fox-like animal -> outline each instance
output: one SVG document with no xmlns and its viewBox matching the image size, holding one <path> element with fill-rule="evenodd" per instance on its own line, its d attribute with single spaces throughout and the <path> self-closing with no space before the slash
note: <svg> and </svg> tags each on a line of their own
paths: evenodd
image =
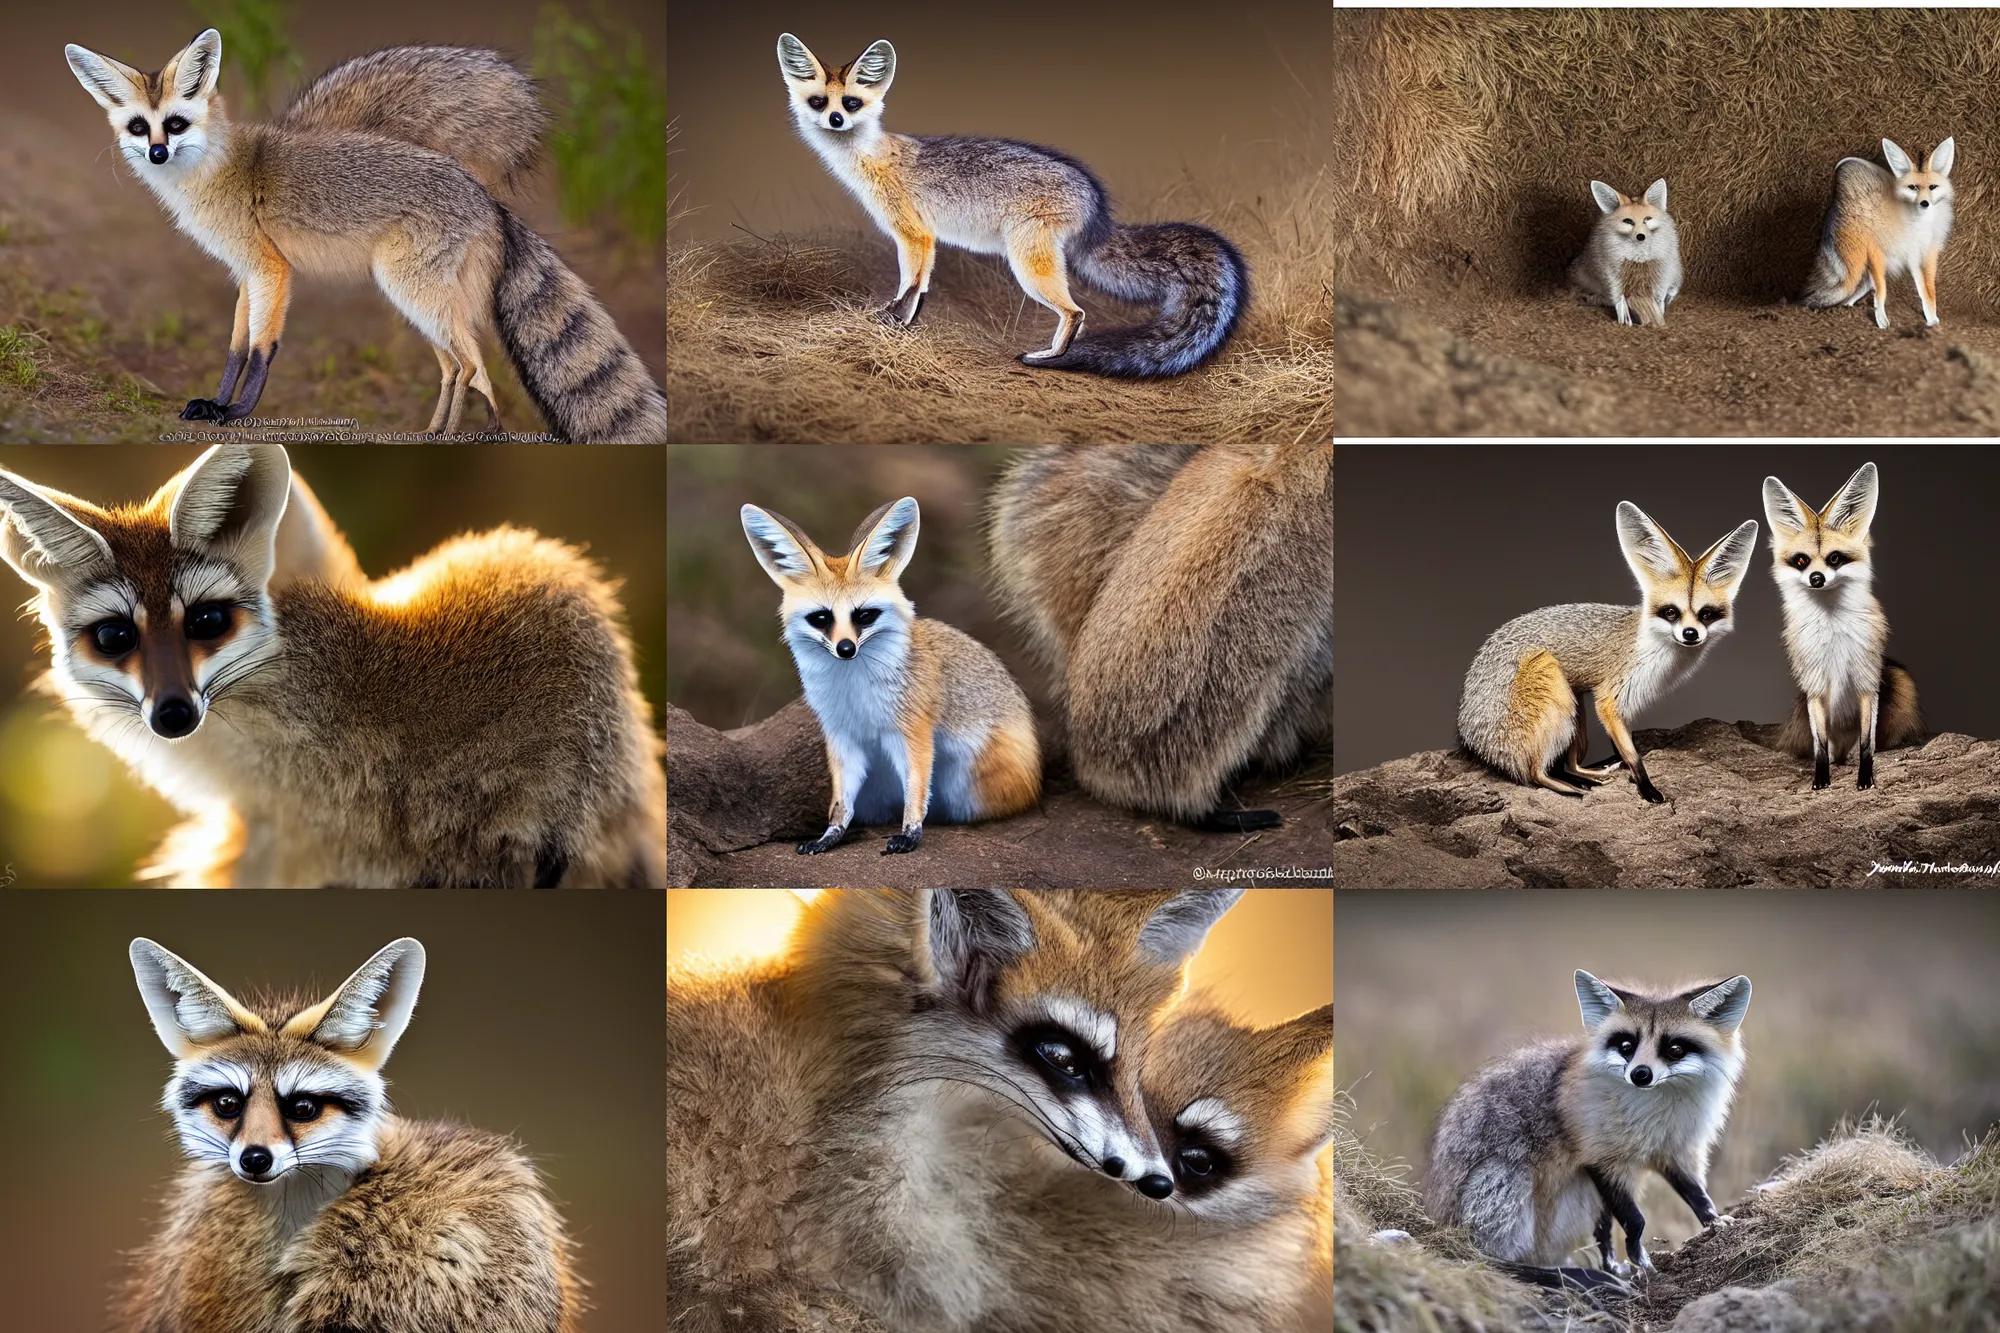
<svg viewBox="0 0 2000 1333">
<path fill-rule="evenodd" d="M 561 1218 L 526 1155 L 504 1137 L 458 1124 L 402 1120 L 391 1111 L 381 1070 L 411 1019 L 425 970 L 424 946 L 409 937 L 387 944 L 330 995 L 240 1001 L 178 956 L 142 937 L 130 943 L 130 960 L 153 1026 L 176 1063 L 161 1101 L 189 1161 L 168 1193 L 165 1223 L 139 1254 L 120 1309 L 125 1333 L 327 1333 L 347 1329 L 478 1329 L 485 1333 L 576 1333 L 582 1302 Z"/>
<path fill-rule="evenodd" d="M 1181 375 L 1214 354 L 1232 334 L 1249 300 L 1249 268 L 1234 246 L 1216 231 L 1189 223 L 1124 224 L 1114 222 L 1103 185 L 1083 163 L 1049 148 L 996 137 L 892 135 L 881 128 L 883 101 L 898 68 L 895 49 L 880 39 L 847 65 L 829 71 L 796 36 L 780 35 L 776 52 L 798 131 L 835 177 L 848 188 L 897 247 L 900 274 L 897 295 L 882 312 L 886 318 L 910 325 L 929 286 L 938 242 L 1004 257 L 1025 295 L 1058 316 L 1050 347 L 1021 355 L 1025 364 L 1139 378 Z M 1070 293 L 1072 277 L 1118 299 L 1159 307 L 1149 324 L 1080 337 L 1086 315 Z"/>
<path fill-rule="evenodd" d="M 1698 556 L 1689 556 L 1657 522 L 1627 500 L 1616 511 L 1618 542 L 1645 601 L 1637 607 L 1608 604 L 1564 604 L 1527 613 L 1503 624 L 1480 647 L 1467 673 L 1458 710 L 1459 741 L 1472 754 L 1516 781 L 1579 797 L 1623 764 L 1645 801 L 1666 800 L 1649 778 L 1627 723 L 1699 667 L 1709 646 L 1733 628 L 1732 603 L 1748 570 L 1759 525 L 1748 520 Z M 1597 716 L 1616 748 L 1617 756 L 1601 766 L 1588 767 L 1585 694 L 1592 696 Z"/>
<path fill-rule="evenodd" d="M 1254 445 L 1168 446 L 1048 446 L 1018 456 L 995 488 L 990 511 L 992 583 L 996 601 L 1026 635 L 1067 715 L 1071 761 L 1080 784 L 1106 802 L 1231 832 L 1280 824 L 1277 812 L 1222 809 L 1227 784 L 1248 769 L 1282 770 L 1332 735 L 1333 534 L 1332 445 L 1300 439 Z"/>
<path fill-rule="evenodd" d="M 1955 159 L 1955 140 L 1948 136 L 1917 166 L 1899 146 L 1885 138 L 1880 142 L 1887 169 L 1863 158 L 1845 157 L 1837 164 L 1832 198 L 1824 221 L 1820 244 L 1803 302 L 1810 306 L 1852 305 L 1872 292 L 1876 327 L 1887 328 L 1886 293 L 1888 279 L 1907 272 L 1915 283 L 1927 326 L 1938 325 L 1936 269 L 1953 220 L 1953 190 L 1949 179 Z"/>
<path fill-rule="evenodd" d="M 1154 1018 L 1180 995 L 1184 964 L 1242 890 L 1193 889 L 1172 892 L 940 890 L 821 893 L 803 913 L 784 957 L 752 968 L 700 972 L 676 963 L 668 972 L 668 1325 L 701 1333 L 742 1326 L 733 1310 L 765 1311 L 802 1293 L 838 1288 L 896 1328 L 965 1333 L 1019 1306 L 1015 1274 L 988 1240 L 1019 1196 L 1010 1169 L 1027 1136 L 1069 1163 L 1077 1184 L 1118 1182 L 1133 1198 L 1166 1199 L 1180 1189 L 1141 1092 Z"/>
<path fill-rule="evenodd" d="M 0 470 L 0 555 L 29 582 L 52 649 L 48 686 L 84 728 L 192 819 L 170 839 L 152 872 L 173 884 L 266 887 L 657 887 L 665 881 L 665 798 L 658 746 L 612 586 L 573 548 L 516 528 L 458 537 L 390 577 L 371 584 L 315 500 L 292 509 L 293 471 L 278 444 L 229 443 L 213 447 L 143 504 L 104 508 Z"/>
<path fill-rule="evenodd" d="M 1499 1060 L 1461 1087 L 1444 1110 L 1436 1132 L 1426 1186 L 1427 1210 L 1440 1224 L 1465 1226 L 1475 1247 L 1521 1277 L 1550 1285 L 1595 1286 L 1653 1268 L 1642 1241 L 1645 1221 L 1634 1199 L 1648 1171 L 1662 1176 L 1705 1227 L 1728 1225 L 1706 1192 L 1707 1165 L 1726 1120 L 1746 1058 L 1740 1029 L 1752 992 L 1746 975 L 1660 994 L 1614 987 L 1579 969 L 1573 977 L 1585 1035 L 1577 1039 L 1536 1044 Z M 1568 1268 L 1564 1261 L 1589 1236 L 1595 1237 L 1601 1269 Z M 1628 1267 L 1616 1263 L 1611 1234 L 1614 1219 L 1623 1231 Z"/>
<path fill-rule="evenodd" d="M 962 823 L 1004 817 L 1034 806 L 1040 795 L 1041 755 L 1029 702 L 997 656 L 977 640 L 942 622 L 919 617 L 897 582 L 913 556 L 921 522 L 917 500 L 908 496 L 879 506 L 855 531 L 845 555 L 828 555 L 788 518 L 746 503 L 739 512 L 744 532 L 759 563 L 783 592 L 779 614 L 808 702 L 822 729 L 833 788 L 828 826 L 821 836 L 796 848 L 803 855 L 837 848 L 855 820 L 869 826 L 900 819 L 901 829 L 888 839 L 883 854 L 913 852 L 921 842 L 927 817 Z"/>
<path fill-rule="evenodd" d="M 1781 748 L 1814 764 L 1813 789 L 1829 787 L 1831 763 L 1844 763 L 1857 746 L 1857 788 L 1874 786 L 1874 752 L 1920 740 L 1924 730 L 1915 682 L 1907 669 L 1884 656 L 1889 624 L 1872 591 L 1871 528 L 1879 493 L 1877 467 L 1870 461 L 1857 470 L 1823 508 L 1814 510 L 1773 475 L 1763 481 L 1763 506 L 1771 528 L 1772 570 L 1785 608 L 1784 640 L 1792 671 L 1802 690 L 1778 741 Z"/>
<path fill-rule="evenodd" d="M 1141 1083 L 1150 1118 L 1173 1170 L 1175 1191 L 1157 1204 L 1134 1199 L 1114 1185 L 1036 1164 L 1028 1167 L 992 1243 L 1013 1269 L 1019 1298 L 982 1327 L 982 1333 L 1063 1333 L 1086 1328 L 1122 1329 L 1135 1333 L 1267 1333 L 1328 1328 L 1332 1283 L 1331 1187 L 1315 1158 L 1333 1136 L 1332 1008 L 1331 1004 L 1269 1029 L 1248 1029 L 1205 1002 L 1177 1005 L 1153 1034 Z"/>
<path fill-rule="evenodd" d="M 496 328 L 529 394 L 557 436 L 571 442 L 662 442 L 666 437 L 665 395 L 591 291 L 545 242 L 492 197 L 473 170 L 505 177 L 521 165 L 514 150 L 428 147 L 472 133 L 478 142 L 538 135 L 545 121 L 538 109 L 521 126 L 478 124 L 482 111 L 511 109 L 521 102 L 521 76 L 493 74 L 489 88 L 467 99 L 464 68 L 505 64 L 476 51 L 445 57 L 376 52 L 356 72 L 335 71 L 310 88 L 294 111 L 272 126 L 232 122 L 216 89 L 223 54 L 219 32 L 207 29 L 156 73 L 146 73 L 71 43 L 64 51 L 74 75 L 107 114 L 122 155 L 183 231 L 228 268 L 240 285 L 230 349 L 216 397 L 190 400 L 181 418 L 230 424 L 253 414 L 283 333 L 295 271 L 334 277 L 369 277 L 434 348 L 441 370 L 440 394 L 427 432 L 459 434 L 469 389 L 486 399 L 489 430 L 503 430 L 480 348 L 483 334 Z M 429 107 L 421 101 L 427 83 L 441 91 Z M 373 97 L 377 107 L 363 112 L 354 101 Z"/>
<path fill-rule="evenodd" d="M 1654 181 L 1640 199 L 1629 198 L 1605 182 L 1592 180 L 1589 187 L 1601 214 L 1593 228 L 1590 240 L 1571 268 L 1572 283 L 1595 303 L 1610 306 L 1618 323 L 1664 326 L 1667 308 L 1680 292 L 1683 272 L 1677 228 L 1667 212 L 1667 184 L 1664 178 Z"/>
</svg>

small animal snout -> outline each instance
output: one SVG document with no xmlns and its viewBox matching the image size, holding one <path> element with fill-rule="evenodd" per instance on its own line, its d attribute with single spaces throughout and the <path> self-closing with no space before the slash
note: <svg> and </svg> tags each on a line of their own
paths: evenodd
<svg viewBox="0 0 2000 1333">
<path fill-rule="evenodd" d="M 1114 1156 L 1103 1160 L 1101 1166 L 1106 1175 L 1121 1179 L 1126 1165 L 1122 1158 Z"/>
<path fill-rule="evenodd" d="M 1632 1084 L 1639 1087 L 1648 1087 L 1655 1079 L 1649 1066 L 1640 1065 L 1631 1069 L 1629 1077 Z"/>
<path fill-rule="evenodd" d="M 1931 200 L 1927 198 L 1919 198 L 1918 203 L 1919 207 L 1926 209 L 1931 206 Z"/>
<path fill-rule="evenodd" d="M 1647 238 L 1647 233 L 1643 231 L 1634 232 L 1634 239 L 1639 242 L 1644 242 Z"/>
<path fill-rule="evenodd" d="M 1826 577 L 1824 573 L 1819 571 L 1814 571 L 1809 575 L 1808 580 L 1811 587 L 1818 588 L 1824 587 L 1826 583 Z"/>
<path fill-rule="evenodd" d="M 846 660 L 854 658 L 858 650 L 858 645 L 855 640 L 844 638 L 835 643 L 835 652 L 839 658 Z"/>
<path fill-rule="evenodd" d="M 1134 1185 L 1146 1197 L 1158 1200 L 1170 1196 L 1173 1191 L 1173 1184 L 1170 1178 L 1162 1174 L 1154 1173 L 1141 1177 Z"/>
<path fill-rule="evenodd" d="M 828 123 L 832 128 L 839 129 L 843 127 L 845 123 L 843 116 L 840 112 L 836 111 L 831 113 L 828 119 Z"/>
<path fill-rule="evenodd" d="M 195 730 L 200 720 L 199 712 L 190 700 L 179 696 L 169 696 L 156 703 L 152 710 L 150 722 L 152 730 L 159 736 L 169 739 L 181 738 Z"/>
<path fill-rule="evenodd" d="M 238 1161 L 242 1170 L 249 1175 L 261 1176 L 270 1170 L 274 1161 L 273 1155 L 267 1147 L 256 1145 L 245 1147 Z"/>
<path fill-rule="evenodd" d="M 154 164 L 163 164 L 168 160 L 169 151 L 165 143 L 151 144 L 148 150 L 148 159 Z"/>
<path fill-rule="evenodd" d="M 1699 630 L 1694 627 L 1690 626 L 1682 628 L 1681 637 L 1684 643 L 1691 645 L 1698 643 L 1701 637 Z"/>
</svg>

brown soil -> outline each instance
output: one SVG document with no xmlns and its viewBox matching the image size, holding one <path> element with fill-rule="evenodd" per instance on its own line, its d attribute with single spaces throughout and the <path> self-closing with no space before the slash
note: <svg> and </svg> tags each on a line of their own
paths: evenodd
<svg viewBox="0 0 2000 1333">
<path fill-rule="evenodd" d="M 827 854 L 799 855 L 795 844 L 823 831 L 829 782 L 818 725 L 800 699 L 757 724 L 720 733 L 670 705 L 667 722 L 670 835 L 669 884 L 678 887 L 1136 887 L 1159 888 L 1192 883 L 1197 872 L 1327 867 L 1335 847 L 1333 805 L 1317 768 L 1288 779 L 1244 782 L 1233 793 L 1242 808 L 1276 809 L 1285 819 L 1285 827 L 1247 836 L 1195 832 L 1162 819 L 1114 810 L 1076 789 L 1046 740 L 1047 780 L 1039 809 L 1013 818 L 975 825 L 926 825 L 921 848 L 902 856 L 881 854 L 889 829 L 853 830 L 847 843 Z M 1244 885 L 1325 887 L 1325 878 L 1283 874 L 1236 880 Z"/>
</svg>

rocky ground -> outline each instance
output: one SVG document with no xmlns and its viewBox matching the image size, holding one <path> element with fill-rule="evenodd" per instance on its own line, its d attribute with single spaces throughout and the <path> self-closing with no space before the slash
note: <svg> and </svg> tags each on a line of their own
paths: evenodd
<svg viewBox="0 0 2000 1333">
<path fill-rule="evenodd" d="M 1047 782 L 1039 809 L 1005 820 L 969 826 L 929 825 L 918 851 L 890 858 L 880 854 L 889 829 L 856 830 L 840 849 L 814 856 L 797 855 L 795 844 L 824 830 L 830 782 L 817 723 L 799 699 L 760 722 L 724 733 L 707 727 L 679 708 L 668 707 L 667 731 L 670 828 L 669 881 L 672 886 L 793 888 L 798 887 L 1172 887 L 1192 882 L 1197 873 L 1234 872 L 1244 886 L 1326 886 L 1324 875 L 1337 841 L 1323 768 L 1278 781 L 1247 782 L 1235 792 L 1235 804 L 1279 810 L 1285 827 L 1248 836 L 1205 833 L 1104 806 L 1076 788 L 1068 776 L 1058 739 L 1044 737 Z M 1291 873 L 1253 876 L 1260 868 Z"/>
<path fill-rule="evenodd" d="M 1776 727 L 1702 719 L 1671 731 L 1641 731 L 1635 738 L 1665 804 L 1647 805 L 1623 776 L 1581 800 L 1510 782 L 1456 751 L 1424 752 L 1336 778 L 1327 818 L 1339 840 L 1332 854 L 1335 887 L 1456 888 L 1497 887 L 2000 887 L 1990 868 L 2000 857 L 2000 743 L 1948 732 L 1919 747 L 1878 755 L 1876 788 L 1857 791 L 1852 766 L 1835 768 L 1833 787 L 1814 793 L 1807 765 L 1769 746 Z M 1990 871 L 1926 872 L 1926 866 L 1985 865 Z M 1871 866 L 1916 866 L 1870 877 Z"/>
</svg>

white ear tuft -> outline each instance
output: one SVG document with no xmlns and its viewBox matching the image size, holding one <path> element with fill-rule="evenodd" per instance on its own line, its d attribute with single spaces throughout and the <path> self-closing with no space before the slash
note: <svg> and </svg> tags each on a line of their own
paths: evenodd
<svg viewBox="0 0 2000 1333">
<path fill-rule="evenodd" d="M 80 521 L 38 487 L 16 475 L 0 469 L 0 555 L 32 584 L 44 587 L 83 577 L 114 563 L 109 546 L 100 534 Z"/>
<path fill-rule="evenodd" d="M 1758 524 L 1753 520 L 1747 520 L 1707 551 L 1695 562 L 1705 580 L 1732 598 L 1736 588 L 1747 575 L 1758 532 Z"/>
<path fill-rule="evenodd" d="M 66 61 L 81 85 L 101 107 L 115 112 L 144 101 L 144 75 L 140 71 L 75 44 L 67 44 L 65 48 Z"/>
<path fill-rule="evenodd" d="M 865 87 L 875 87 L 884 91 L 893 80 L 896 66 L 896 56 L 893 46 L 886 40 L 876 40 L 857 58 L 852 67 L 852 82 Z"/>
<path fill-rule="evenodd" d="M 825 80 L 824 69 L 810 51 L 799 39 L 787 32 L 780 35 L 777 45 L 777 53 L 782 72 L 786 78 L 807 83 L 819 83 Z"/>
<path fill-rule="evenodd" d="M 1614 213 L 1621 205 L 1622 199 L 1620 194 L 1615 188 L 1603 182 L 1594 180 L 1590 182 L 1590 191 L 1597 205 L 1604 214 Z"/>
<path fill-rule="evenodd" d="M 1649 186 L 1643 197 L 1648 204 L 1664 213 L 1667 211 L 1667 183 L 1665 178 L 1660 178 Z"/>
<path fill-rule="evenodd" d="M 169 530 L 174 547 L 186 551 L 212 550 L 240 565 L 259 587 L 269 578 L 274 563 L 276 534 L 290 494 L 290 460 L 281 446 L 267 443 L 223 443 L 210 448 L 184 475 L 169 514 Z"/>
<path fill-rule="evenodd" d="M 173 58 L 162 73 L 162 81 L 180 98 L 192 100 L 204 98 L 212 93 L 219 77 L 222 49 L 220 32 L 214 28 L 207 28 Z"/>
<path fill-rule="evenodd" d="M 1673 578 L 1679 576 L 1689 564 L 1684 553 L 1659 524 L 1630 501 L 1621 501 L 1616 509 L 1616 526 L 1621 549 L 1635 577 L 1644 585 L 1649 578 Z"/>
<path fill-rule="evenodd" d="M 920 528 L 920 515 L 917 501 L 912 497 L 904 497 L 879 508 L 866 518 L 858 530 L 850 553 L 859 570 L 896 581 L 913 556 Z"/>
<path fill-rule="evenodd" d="M 1948 137 L 1934 149 L 1927 163 L 1928 170 L 1948 178 L 1952 169 L 1955 156 L 1955 141 L 1953 137 Z"/>
<path fill-rule="evenodd" d="M 327 1001 L 293 1020 L 294 1024 L 312 1023 L 308 1031 L 296 1033 L 290 1025 L 287 1031 L 344 1054 L 374 1071 L 384 1065 L 410 1020 L 424 976 L 427 954 L 416 939 L 405 937 L 386 945 L 351 975 Z"/>
<path fill-rule="evenodd" d="M 1154 911 L 1138 934 L 1139 953 L 1156 963 L 1178 963 L 1190 957 L 1201 947 L 1210 929 L 1242 897 L 1244 890 L 1239 888 L 1221 889 L 1184 889 Z"/>
<path fill-rule="evenodd" d="M 760 564 L 774 581 L 782 586 L 791 579 L 810 573 L 815 566 L 816 547 L 795 524 L 782 516 L 745 503 L 740 510 L 740 519 L 746 536 Z"/>
<path fill-rule="evenodd" d="M 917 968 L 919 976 L 935 987 L 952 992 L 976 1011 L 983 1008 L 990 996 L 990 982 L 1000 968 L 1035 948 L 1033 926 L 1023 908 L 1004 890 L 958 889 L 921 890 L 917 902 Z"/>
<path fill-rule="evenodd" d="M 1885 161 L 1893 173 L 1899 177 L 1910 174 L 1914 168 L 1911 160 L 1901 148 L 1890 140 L 1885 138 L 1880 142 Z"/>
<path fill-rule="evenodd" d="M 1810 509 L 1776 476 L 1766 476 L 1762 489 L 1763 503 L 1767 520 L 1772 526 L 1774 543 L 1781 529 L 1793 532 L 1804 532 L 1810 525 L 1809 519 Z"/>
<path fill-rule="evenodd" d="M 250 1030 L 261 1030 L 261 1023 L 245 1024 L 246 1011 L 227 992 L 181 958 L 143 936 L 132 941 L 128 951 L 139 989 L 161 1041 L 177 1059 L 193 1058 L 203 1047 Z"/>
<path fill-rule="evenodd" d="M 1878 501 L 1879 479 L 1876 466 L 1869 461 L 1856 471 L 1826 506 L 1824 520 L 1827 526 L 1852 534 L 1865 533 L 1872 524 Z"/>
<path fill-rule="evenodd" d="M 1574 983 L 1584 1025 L 1587 1030 L 1593 1030 L 1605 1020 L 1623 1007 L 1623 1001 L 1613 989 L 1586 971 L 1578 968 L 1574 974 Z"/>
<path fill-rule="evenodd" d="M 1690 1009 L 1696 1016 L 1713 1023 L 1725 1032 L 1733 1032 L 1740 1026 L 1751 997 L 1751 984 L 1747 976 L 1738 975 L 1697 996 L 1689 1002 Z"/>
</svg>

